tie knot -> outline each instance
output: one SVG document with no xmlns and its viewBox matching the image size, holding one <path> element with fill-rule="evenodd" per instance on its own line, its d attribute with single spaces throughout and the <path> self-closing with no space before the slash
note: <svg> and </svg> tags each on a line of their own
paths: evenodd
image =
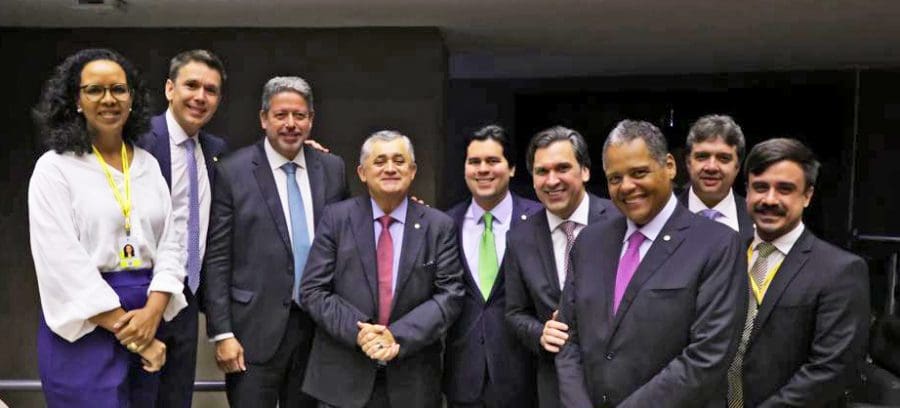
<svg viewBox="0 0 900 408">
<path fill-rule="evenodd" d="M 577 223 L 573 221 L 569 220 L 566 220 L 561 223 L 559 227 L 566 235 L 568 237 L 574 238 L 574 234 Z"/>
<path fill-rule="evenodd" d="M 704 209 L 700 211 L 699 212 L 700 215 L 711 220 L 715 220 L 722 215 L 720 212 L 714 209 Z"/>
<path fill-rule="evenodd" d="M 382 226 L 382 228 L 389 228 L 390 226 L 394 221 L 394 219 L 389 215 L 386 214 L 381 216 L 377 219 L 379 221 Z"/>
<path fill-rule="evenodd" d="M 182 144 L 189 152 L 193 152 L 195 145 L 195 141 L 191 138 L 187 138 Z"/>
<path fill-rule="evenodd" d="M 285 173 L 289 176 L 293 176 L 296 172 L 296 169 L 297 165 L 293 162 L 290 162 L 286 163 L 281 167 Z"/>
<path fill-rule="evenodd" d="M 758 244 L 756 248 L 757 253 L 760 258 L 765 258 L 772 254 L 777 248 L 772 244 L 768 242 L 763 241 Z"/>
<path fill-rule="evenodd" d="M 640 246 L 647 238 L 639 231 L 634 231 L 628 239 L 628 248 L 636 248 Z"/>
<path fill-rule="evenodd" d="M 492 214 L 489 212 L 485 212 L 482 217 L 482 221 L 484 224 L 484 228 L 489 231 L 492 231 L 492 226 L 494 218 Z"/>
</svg>

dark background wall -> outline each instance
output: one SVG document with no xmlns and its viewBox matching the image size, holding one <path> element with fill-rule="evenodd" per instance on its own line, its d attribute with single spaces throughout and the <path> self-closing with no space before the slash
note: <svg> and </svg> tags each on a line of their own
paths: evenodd
<svg viewBox="0 0 900 408">
<path fill-rule="evenodd" d="M 345 159 L 354 194 L 364 191 L 354 173 L 362 140 L 373 131 L 394 128 L 412 137 L 420 165 L 414 187 L 415 194 L 433 203 L 441 174 L 443 145 L 447 56 L 440 32 L 431 28 L 373 29 L 0 29 L 0 70 L 4 98 L 0 112 L 4 125 L 0 130 L 0 266 L 0 327 L 7 334 L 0 336 L 0 379 L 37 378 L 35 339 L 38 305 L 38 295 L 28 243 L 26 201 L 28 180 L 35 160 L 43 151 L 40 136 L 34 132 L 28 111 L 37 101 L 44 80 L 65 56 L 86 47 L 109 47 L 121 52 L 141 69 L 153 94 L 157 111 L 162 112 L 166 105 L 163 88 L 171 56 L 190 48 L 209 48 L 224 60 L 228 76 L 223 103 L 207 129 L 226 138 L 233 149 L 262 139 L 258 116 L 262 85 L 273 75 L 297 75 L 306 78 L 313 87 L 316 113 L 312 136 Z M 37 393 L 0 395 L 12 407 L 42 406 Z M 201 350 L 198 359 L 214 379 L 222 376 L 215 371 L 210 350 Z M 222 406 L 221 399 L 209 406 Z"/>
</svg>

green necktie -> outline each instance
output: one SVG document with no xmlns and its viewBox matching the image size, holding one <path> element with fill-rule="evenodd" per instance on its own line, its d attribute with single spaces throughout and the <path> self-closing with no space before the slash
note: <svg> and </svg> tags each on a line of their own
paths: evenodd
<svg viewBox="0 0 900 408">
<path fill-rule="evenodd" d="M 497 277 L 499 269 L 494 236 L 492 230 L 493 216 L 488 212 L 484 212 L 483 219 L 484 228 L 479 247 L 479 253 L 478 270 L 480 282 L 480 289 L 485 300 L 487 300 Z"/>
</svg>

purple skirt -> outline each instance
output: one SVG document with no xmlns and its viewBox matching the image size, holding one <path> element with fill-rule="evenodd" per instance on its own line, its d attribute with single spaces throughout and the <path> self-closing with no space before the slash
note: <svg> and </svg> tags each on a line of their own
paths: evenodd
<svg viewBox="0 0 900 408">
<path fill-rule="evenodd" d="M 140 357 L 123 347 L 112 333 L 100 327 L 71 343 L 52 332 L 40 315 L 37 343 L 39 369 L 43 392 L 48 407 L 132 407 L 154 407 L 156 398 L 159 379 L 158 373 L 151 374 L 143 370 Z M 123 309 L 128 310 L 144 307 L 147 299 L 147 292 L 152 276 L 152 269 L 137 270 L 101 274 L 117 294 Z"/>
</svg>

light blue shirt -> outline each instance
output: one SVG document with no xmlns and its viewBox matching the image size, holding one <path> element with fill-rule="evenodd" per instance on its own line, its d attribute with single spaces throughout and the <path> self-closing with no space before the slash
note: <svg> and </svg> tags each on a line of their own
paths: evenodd
<svg viewBox="0 0 900 408">
<path fill-rule="evenodd" d="M 639 228 L 632 220 L 627 219 L 627 229 L 624 237 L 622 250 L 620 254 L 620 258 L 624 255 L 628 245 L 628 238 L 636 231 L 640 231 L 646 238 L 639 248 L 640 258 L 642 260 L 665 225 L 674 212 L 678 204 L 677 200 L 672 193 L 667 203 L 659 213 L 649 222 Z"/>
<path fill-rule="evenodd" d="M 486 211 L 477 204 L 473 198 L 464 217 L 461 233 L 465 258 L 474 281 L 480 287 L 481 283 L 478 268 L 480 243 L 485 226 L 482 217 Z M 492 230 L 494 238 L 497 260 L 501 262 L 506 248 L 506 236 L 512 220 L 513 204 L 511 195 L 508 191 L 505 198 L 489 211 L 494 218 Z"/>
<path fill-rule="evenodd" d="M 394 221 L 389 228 L 389 232 L 391 236 L 393 245 L 392 276 L 392 294 L 396 288 L 399 264 L 404 233 L 404 228 L 408 206 L 408 199 L 404 199 L 397 208 L 394 209 L 390 214 Z M 377 219 L 386 214 L 384 212 L 374 200 L 370 198 L 373 212 L 374 236 L 377 249 L 377 242 L 382 230 L 382 225 Z"/>
</svg>

